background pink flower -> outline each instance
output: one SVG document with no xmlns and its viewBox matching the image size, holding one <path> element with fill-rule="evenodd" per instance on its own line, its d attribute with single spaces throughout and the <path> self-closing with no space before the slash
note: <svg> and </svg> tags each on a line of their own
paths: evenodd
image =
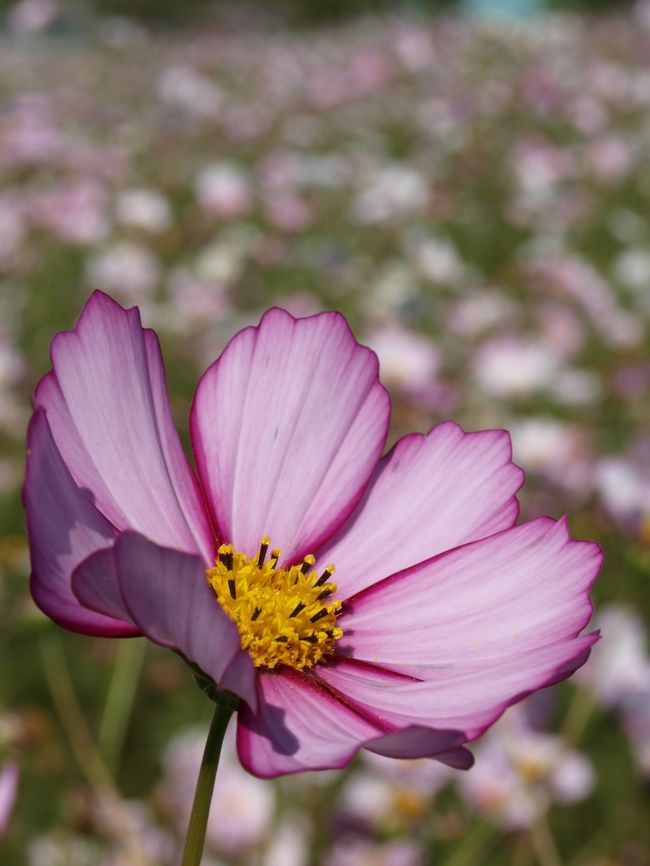
<svg viewBox="0 0 650 866">
<path fill-rule="evenodd" d="M 0 835 L 4 834 L 9 823 L 14 806 L 17 794 L 19 778 L 19 770 L 16 761 L 7 761 L 0 770 Z"/>
</svg>

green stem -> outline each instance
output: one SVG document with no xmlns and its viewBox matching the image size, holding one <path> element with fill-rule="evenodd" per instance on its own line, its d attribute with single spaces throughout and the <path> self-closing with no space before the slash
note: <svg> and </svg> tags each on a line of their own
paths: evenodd
<svg viewBox="0 0 650 866">
<path fill-rule="evenodd" d="M 145 640 L 119 640 L 115 663 L 99 731 L 98 742 L 100 752 L 114 772 L 117 770 L 136 694 L 146 647 Z"/>
<path fill-rule="evenodd" d="M 205 747 L 196 787 L 188 828 L 182 862 L 182 866 L 199 866 L 202 856 L 216 773 L 224 737 L 233 709 L 217 704 L 215 710 Z"/>
<path fill-rule="evenodd" d="M 556 847 L 547 816 L 545 814 L 540 816 L 530 829 L 530 837 L 533 849 L 539 866 L 562 866 L 560 857 Z"/>
<path fill-rule="evenodd" d="M 489 852 L 490 843 L 494 841 L 495 831 L 493 826 L 485 822 L 475 822 L 451 854 L 444 862 L 444 866 L 467 866 L 471 864 L 475 866 L 483 862 Z"/>
<path fill-rule="evenodd" d="M 91 786 L 99 791 L 109 792 L 118 800 L 119 794 L 112 776 L 97 748 L 80 705 L 70 677 L 61 642 L 53 637 L 41 642 L 40 647 L 47 683 L 50 690 L 55 709 L 67 734 L 70 745 L 81 769 Z"/>
<path fill-rule="evenodd" d="M 568 708 L 567 713 L 563 727 L 562 734 L 569 745 L 575 748 L 583 735 L 595 707 L 595 702 L 591 694 L 585 689 L 578 686 Z"/>
</svg>

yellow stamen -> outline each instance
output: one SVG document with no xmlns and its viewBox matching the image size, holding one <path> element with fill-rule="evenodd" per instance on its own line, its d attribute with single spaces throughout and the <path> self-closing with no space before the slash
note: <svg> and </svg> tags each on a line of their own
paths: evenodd
<svg viewBox="0 0 650 866">
<path fill-rule="evenodd" d="M 324 601 L 336 593 L 336 585 L 329 580 L 334 571 L 334 566 L 328 566 L 320 577 L 312 569 L 316 559 L 311 555 L 306 556 L 302 563 L 285 568 L 277 568 L 281 553 L 279 549 L 272 549 L 270 559 L 265 560 L 271 540 L 265 537 L 261 539 L 259 554 L 253 558 L 238 552 L 229 544 L 220 545 L 214 567 L 207 570 L 207 578 L 220 604 L 239 629 L 242 647 L 248 651 L 255 667 L 273 669 L 280 665 L 286 665 L 300 670 L 309 668 L 334 651 L 335 642 L 344 632 L 336 624 L 336 618 L 341 612 L 341 603 L 337 600 Z"/>
</svg>

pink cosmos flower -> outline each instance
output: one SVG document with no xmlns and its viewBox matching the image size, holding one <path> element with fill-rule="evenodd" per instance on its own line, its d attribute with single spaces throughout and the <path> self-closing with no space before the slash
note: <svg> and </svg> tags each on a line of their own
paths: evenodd
<svg viewBox="0 0 650 866">
<path fill-rule="evenodd" d="M 276 307 L 236 335 L 198 383 L 189 423 L 197 471 L 193 473 L 174 429 L 157 337 L 142 326 L 137 308 L 126 310 L 99 291 L 90 298 L 75 328 L 52 341 L 52 368 L 35 389 L 24 494 L 32 560 L 32 593 L 39 607 L 61 626 L 87 634 L 118 637 L 143 635 L 180 653 L 224 689 L 239 695 L 237 745 L 244 766 L 259 777 L 345 766 L 361 747 L 392 757 L 430 756 L 454 767 L 469 768 L 473 757 L 462 745 L 480 735 L 510 705 L 532 691 L 564 679 L 585 661 L 597 634 L 580 634 L 592 614 L 588 591 L 602 560 L 597 545 L 570 540 L 566 522 L 543 518 L 515 527 L 522 471 L 511 462 L 510 440 L 504 430 L 467 433 L 451 421 L 435 426 L 428 435 L 407 435 L 383 458 L 390 408 L 374 354 L 355 340 L 343 316 L 332 312 L 296 319 Z"/>
</svg>

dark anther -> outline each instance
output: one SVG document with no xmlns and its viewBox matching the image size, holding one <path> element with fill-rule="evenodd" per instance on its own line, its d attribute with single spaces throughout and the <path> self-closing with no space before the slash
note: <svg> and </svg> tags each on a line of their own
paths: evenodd
<svg viewBox="0 0 650 866">
<path fill-rule="evenodd" d="M 318 639 L 316 635 L 306 635 L 308 636 L 303 636 L 299 639 L 313 644 L 318 643 Z"/>
<path fill-rule="evenodd" d="M 228 585 L 231 597 L 233 600 L 236 599 L 236 587 L 235 580 L 233 579 L 229 579 L 228 581 Z"/>
<path fill-rule="evenodd" d="M 276 642 L 286 643 L 288 640 L 287 636 L 282 635 L 275 638 Z"/>
<path fill-rule="evenodd" d="M 259 551 L 257 564 L 258 568 L 262 568 L 269 547 L 268 543 L 262 543 Z"/>
<path fill-rule="evenodd" d="M 261 613 L 261 608 L 257 607 L 256 607 L 251 617 L 251 621 L 256 621 L 260 615 Z"/>
<path fill-rule="evenodd" d="M 313 556 L 305 557 L 301 566 L 301 571 L 303 575 L 307 573 L 312 566 L 313 566 L 315 562 L 315 558 Z"/>
<path fill-rule="evenodd" d="M 311 622 L 314 623 L 325 616 L 326 616 L 328 612 L 326 608 L 322 608 L 322 609 L 312 616 L 310 619 Z"/>
<path fill-rule="evenodd" d="M 294 617 L 300 613 L 306 606 L 303 602 L 299 602 L 294 609 L 290 615 L 290 618 Z"/>
<path fill-rule="evenodd" d="M 318 595 L 317 600 L 322 600 L 328 597 L 332 593 L 332 589 L 326 588 Z"/>
<path fill-rule="evenodd" d="M 222 563 L 225 564 L 228 570 L 232 570 L 233 566 L 233 552 L 225 552 L 219 554 L 219 558 Z"/>
<path fill-rule="evenodd" d="M 323 585 L 331 577 L 333 572 L 330 569 L 326 568 L 322 575 L 319 578 L 313 586 L 316 587 Z"/>
</svg>

